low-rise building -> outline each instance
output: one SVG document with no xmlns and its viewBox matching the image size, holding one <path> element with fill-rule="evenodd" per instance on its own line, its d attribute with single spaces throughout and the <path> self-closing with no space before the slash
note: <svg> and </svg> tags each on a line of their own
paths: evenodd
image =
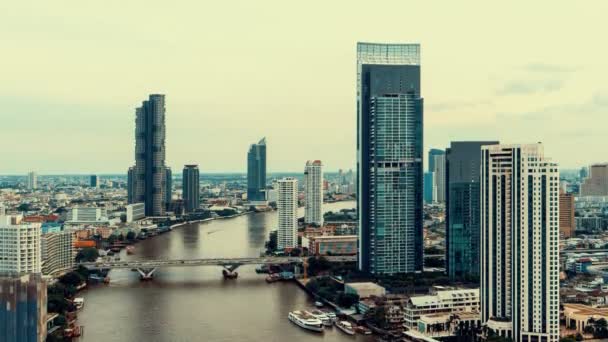
<svg viewBox="0 0 608 342">
<path fill-rule="evenodd" d="M 145 217 L 145 204 L 143 203 L 134 203 L 126 206 L 126 222 L 129 223 L 136 221 Z"/>
<path fill-rule="evenodd" d="M 309 242 L 309 253 L 316 255 L 357 255 L 357 235 L 344 235 L 342 236 L 318 236 L 310 237 Z"/>
<path fill-rule="evenodd" d="M 597 308 L 586 305 L 565 303 L 563 306 L 563 312 L 566 323 L 566 328 L 574 330 L 582 334 L 591 319 L 596 321 L 600 319 L 608 320 L 608 308 Z"/>
<path fill-rule="evenodd" d="M 385 288 L 375 283 L 369 282 L 361 282 L 359 283 L 346 283 L 344 286 L 344 292 L 347 294 L 355 294 L 362 298 L 368 298 L 374 296 L 378 297 L 385 296 L 386 292 Z"/>
<path fill-rule="evenodd" d="M 472 313 L 480 313 L 480 307 L 479 289 L 452 289 L 448 290 L 439 290 L 430 295 L 418 296 L 414 296 L 410 298 L 405 308 L 405 326 L 410 329 L 417 329 L 418 321 L 421 317 L 436 314 L 449 314 Z"/>
</svg>

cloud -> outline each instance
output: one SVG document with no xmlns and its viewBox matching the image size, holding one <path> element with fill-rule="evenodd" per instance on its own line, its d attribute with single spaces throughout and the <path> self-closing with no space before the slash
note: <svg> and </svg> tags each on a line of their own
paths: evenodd
<svg viewBox="0 0 608 342">
<path fill-rule="evenodd" d="M 524 95 L 540 93 L 544 93 L 553 92 L 559 90 L 563 87 L 563 81 L 556 79 L 549 79 L 547 80 L 515 80 L 508 83 L 497 91 L 497 95 Z"/>
<path fill-rule="evenodd" d="M 576 71 L 580 68 L 570 66 L 554 65 L 550 64 L 538 63 L 532 63 L 525 65 L 522 69 L 529 72 L 552 73 L 567 73 Z"/>
</svg>

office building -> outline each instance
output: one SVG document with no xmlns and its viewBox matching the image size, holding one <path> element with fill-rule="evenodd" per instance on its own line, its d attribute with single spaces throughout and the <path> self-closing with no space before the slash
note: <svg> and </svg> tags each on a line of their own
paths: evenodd
<svg viewBox="0 0 608 342">
<path fill-rule="evenodd" d="M 135 135 L 136 139 L 135 150 L 135 164 L 131 177 L 133 182 L 132 187 L 131 203 L 144 202 L 146 216 L 163 216 L 165 212 L 167 199 L 167 168 L 165 164 L 165 95 L 152 94 L 147 101 L 143 101 L 142 106 L 136 109 L 136 124 Z"/>
<path fill-rule="evenodd" d="M 247 173 L 247 198 L 249 202 L 262 202 L 266 201 L 265 188 L 266 190 L 266 139 L 262 138 L 257 144 L 252 144 L 249 149 L 247 157 L 247 166 L 248 164 Z"/>
<path fill-rule="evenodd" d="M 574 231 L 576 230 L 575 211 L 575 196 L 571 193 L 567 193 L 560 190 L 559 199 L 559 226 L 560 238 L 568 238 L 573 237 Z"/>
<path fill-rule="evenodd" d="M 480 232 L 481 228 L 480 215 L 480 177 L 481 147 L 485 145 L 496 145 L 498 141 L 473 141 L 469 142 L 452 142 L 445 155 L 446 163 L 446 242 L 446 271 L 451 280 L 461 280 L 478 281 L 480 273 Z"/>
<path fill-rule="evenodd" d="M 135 168 L 133 167 L 129 167 L 127 175 L 128 175 L 127 180 L 127 199 L 128 203 L 135 203 L 134 199 L 135 193 L 134 195 L 135 183 Z"/>
<path fill-rule="evenodd" d="M 23 222 L 23 215 L 11 215 L 9 216 L 0 216 L 0 257 L 0 273 L 5 274 L 16 274 L 37 273 L 41 273 L 41 248 L 40 244 L 41 228 L 41 223 Z"/>
<path fill-rule="evenodd" d="M 316 160 L 314 161 L 308 161 L 306 164 L 304 173 L 305 207 L 305 223 L 321 226 L 323 225 L 323 177 L 322 164 L 320 160 Z"/>
<path fill-rule="evenodd" d="M 309 244 L 308 246 L 310 255 L 357 255 L 357 235 L 343 235 L 339 236 L 335 235 L 333 236 L 313 236 L 309 238 Z"/>
<path fill-rule="evenodd" d="M 106 209 L 102 208 L 94 207 L 74 207 L 69 209 L 67 213 L 67 221 L 73 223 L 95 223 L 107 218 L 107 214 Z"/>
<path fill-rule="evenodd" d="M 186 213 L 190 213 L 195 211 L 199 209 L 200 203 L 199 197 L 200 191 L 200 187 L 199 170 L 198 165 L 194 164 L 189 165 L 184 165 L 182 180 L 183 184 L 183 196 L 185 211 Z"/>
<path fill-rule="evenodd" d="M 435 196 L 434 189 L 435 191 L 435 185 L 434 172 L 425 172 L 424 175 L 423 183 L 424 189 L 424 202 L 428 204 L 432 203 Z"/>
<path fill-rule="evenodd" d="M 425 316 L 445 314 L 472 313 L 479 314 L 480 306 L 480 302 L 479 289 L 442 289 L 434 291 L 428 295 L 420 295 L 410 297 L 404 311 L 404 325 L 410 329 L 416 329 L 418 325 L 418 321 L 421 317 Z"/>
<path fill-rule="evenodd" d="M 580 196 L 608 196 L 608 162 L 603 164 L 595 164 L 590 166 L 588 176 L 584 179 L 580 189 Z"/>
<path fill-rule="evenodd" d="M 76 241 L 75 232 L 70 230 L 64 230 L 59 232 L 53 232 L 45 234 L 41 236 L 41 256 L 42 264 L 41 266 L 43 275 L 55 275 L 73 268 L 76 255 L 76 250 L 73 243 Z"/>
<path fill-rule="evenodd" d="M 434 187 L 433 192 L 434 196 L 433 201 L 439 203 L 444 203 L 446 195 L 446 176 L 445 167 L 446 159 L 445 154 L 441 154 L 433 156 L 434 160 L 432 164 L 433 165 L 434 183 Z"/>
<path fill-rule="evenodd" d="M 90 187 L 95 188 L 99 188 L 100 184 L 99 181 L 99 177 L 96 175 L 91 175 L 90 178 Z"/>
<path fill-rule="evenodd" d="M 143 203 L 134 203 L 126 206 L 126 222 L 129 223 L 139 220 L 145 217 L 145 204 Z"/>
<path fill-rule="evenodd" d="M 432 148 L 433 149 L 429 149 L 428 154 L 428 172 L 434 172 L 435 166 L 435 156 L 440 156 L 445 154 L 444 150 Z"/>
<path fill-rule="evenodd" d="M 170 209 L 172 200 L 172 187 L 173 185 L 172 172 L 171 168 L 167 167 L 165 169 L 165 208 L 167 211 Z"/>
<path fill-rule="evenodd" d="M 29 172 L 27 176 L 26 183 L 27 189 L 31 190 L 35 190 L 38 188 L 37 181 L 37 175 L 36 173 L 32 171 L 33 172 Z"/>
<path fill-rule="evenodd" d="M 19 276 L 11 275 L 0 276 L 0 341 L 13 342 L 42 342 L 46 341 L 47 329 L 47 286 L 45 281 L 40 274 L 27 274 Z"/>
<path fill-rule="evenodd" d="M 423 266 L 423 157 L 423 100 L 420 95 L 420 46 L 416 44 L 391 44 L 357 43 L 357 142 L 358 186 L 357 207 L 359 215 L 359 249 L 358 266 L 360 270 L 377 274 L 391 274 L 421 271 Z"/>
<path fill-rule="evenodd" d="M 517 342 L 528 341 L 558 342 L 559 338 L 559 205 L 558 199 L 559 177 L 558 165 L 545 158 L 541 143 L 528 145 L 494 145 L 482 147 L 481 166 L 481 302 L 482 322 L 489 331 Z"/>
<path fill-rule="evenodd" d="M 298 205 L 298 181 L 294 178 L 289 177 L 278 180 L 278 200 L 277 204 L 278 214 L 278 222 L 277 245 L 279 251 L 285 250 L 285 249 L 297 247 L 297 239 L 298 217 L 297 213 Z"/>
</svg>

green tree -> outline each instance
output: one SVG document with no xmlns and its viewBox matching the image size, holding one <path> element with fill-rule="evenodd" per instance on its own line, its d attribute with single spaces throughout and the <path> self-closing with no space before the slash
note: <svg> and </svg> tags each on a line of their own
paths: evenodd
<svg viewBox="0 0 608 342">
<path fill-rule="evenodd" d="M 126 236 L 126 239 L 129 240 L 134 240 L 136 236 L 135 232 L 133 231 L 129 231 Z"/>
<path fill-rule="evenodd" d="M 340 293 L 337 297 L 336 301 L 339 306 L 341 307 L 348 308 L 359 302 L 359 295 L 355 294 L 347 293 Z"/>
<path fill-rule="evenodd" d="M 121 233 L 122 234 L 119 234 L 117 239 L 120 241 L 124 241 L 125 240 L 125 236 Z"/>
<path fill-rule="evenodd" d="M 92 262 L 96 261 L 99 256 L 99 253 L 97 249 L 93 247 L 82 248 L 77 254 L 76 259 L 77 262 Z"/>
<path fill-rule="evenodd" d="M 82 283 L 84 280 L 82 276 L 78 273 L 73 271 L 62 276 L 59 280 L 62 283 L 67 286 L 70 285 L 76 286 Z"/>
<path fill-rule="evenodd" d="M 114 244 L 116 240 L 116 236 L 114 235 L 110 235 L 107 240 L 109 244 Z"/>
</svg>

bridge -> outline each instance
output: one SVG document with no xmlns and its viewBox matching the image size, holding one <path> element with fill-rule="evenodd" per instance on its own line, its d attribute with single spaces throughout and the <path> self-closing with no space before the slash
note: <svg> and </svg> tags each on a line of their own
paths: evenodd
<svg viewBox="0 0 608 342">
<path fill-rule="evenodd" d="M 560 251 L 561 256 L 562 255 L 579 254 L 590 254 L 603 253 L 607 253 L 608 249 L 606 248 L 599 248 L 597 249 L 564 249 Z"/>
<path fill-rule="evenodd" d="M 166 259 L 154 260 L 136 260 L 114 261 L 86 262 L 79 264 L 90 270 L 125 269 L 133 269 L 140 273 L 142 279 L 150 279 L 158 267 L 183 267 L 206 266 L 220 266 L 232 273 L 240 266 L 247 265 L 296 264 L 302 264 L 309 257 L 294 257 L 286 256 L 284 257 L 262 257 L 240 258 L 216 258 L 194 259 L 184 259 L 170 260 Z M 345 262 L 356 262 L 356 256 L 327 256 L 326 259 L 330 262 L 336 263 Z"/>
</svg>

